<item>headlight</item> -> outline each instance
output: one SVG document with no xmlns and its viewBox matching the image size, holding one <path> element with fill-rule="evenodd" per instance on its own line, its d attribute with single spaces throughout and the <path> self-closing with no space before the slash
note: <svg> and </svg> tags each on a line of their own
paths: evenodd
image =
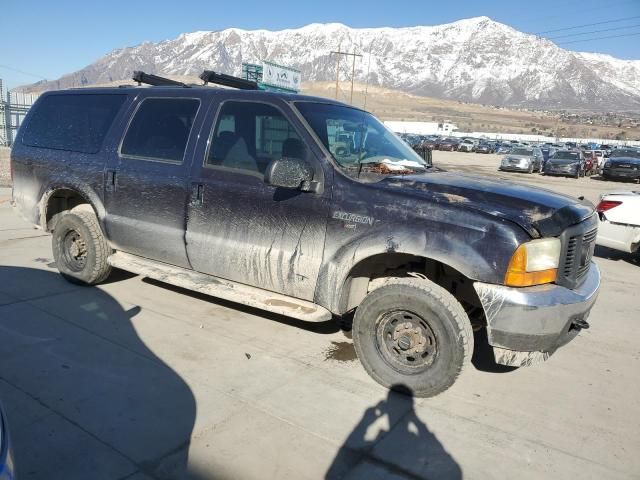
<svg viewBox="0 0 640 480">
<path fill-rule="evenodd" d="M 514 253 L 510 261 L 505 278 L 505 285 L 519 287 L 537 285 L 554 282 L 556 280 L 561 248 L 561 243 L 559 239 L 555 238 L 549 238 L 534 240 L 521 244 Z"/>
</svg>

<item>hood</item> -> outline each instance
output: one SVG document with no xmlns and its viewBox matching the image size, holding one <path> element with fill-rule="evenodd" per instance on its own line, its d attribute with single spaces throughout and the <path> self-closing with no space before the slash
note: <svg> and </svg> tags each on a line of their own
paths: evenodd
<svg viewBox="0 0 640 480">
<path fill-rule="evenodd" d="M 408 194 L 415 194 L 433 202 L 453 204 L 457 207 L 477 211 L 518 224 L 533 237 L 560 235 L 567 227 L 579 223 L 594 214 L 595 208 L 589 201 L 581 200 L 544 189 L 478 176 L 439 171 L 415 175 L 387 177 L 379 184 L 393 188 L 399 188 Z"/>
<path fill-rule="evenodd" d="M 565 159 L 551 158 L 547 161 L 551 164 L 562 165 L 576 164 L 580 163 L 581 159 L 580 158 L 570 159 Z"/>
<path fill-rule="evenodd" d="M 630 157 L 609 157 L 608 161 L 611 166 L 622 163 L 625 164 L 640 165 L 640 158 L 634 157 L 628 156 Z"/>
</svg>

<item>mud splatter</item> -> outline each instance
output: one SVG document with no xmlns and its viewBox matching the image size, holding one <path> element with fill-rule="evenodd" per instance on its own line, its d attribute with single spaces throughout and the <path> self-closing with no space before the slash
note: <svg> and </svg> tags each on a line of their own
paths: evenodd
<svg viewBox="0 0 640 480">
<path fill-rule="evenodd" d="M 333 360 L 342 362 L 346 362 L 355 361 L 357 357 L 355 350 L 352 343 L 348 342 L 338 342 L 332 341 L 330 346 L 325 352 L 325 360 Z"/>
<path fill-rule="evenodd" d="M 468 198 L 458 195 L 449 193 L 443 193 L 442 196 L 447 199 L 450 203 L 458 203 L 462 202 L 462 203 L 470 201 L 468 199 Z"/>
</svg>

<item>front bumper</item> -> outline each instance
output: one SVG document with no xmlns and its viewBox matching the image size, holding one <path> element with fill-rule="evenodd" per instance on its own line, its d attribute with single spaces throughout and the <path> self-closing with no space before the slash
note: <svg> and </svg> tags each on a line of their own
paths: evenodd
<svg viewBox="0 0 640 480">
<path fill-rule="evenodd" d="M 501 165 L 499 169 L 502 171 L 524 172 L 528 172 L 530 167 L 529 165 L 522 167 L 524 166 L 514 165 Z"/>
<path fill-rule="evenodd" d="M 563 167 L 553 167 L 545 166 L 545 168 L 543 171 L 545 175 L 569 176 L 574 176 L 580 171 L 574 167 L 567 168 Z"/>
<path fill-rule="evenodd" d="M 640 178 L 640 170 L 632 169 L 625 169 L 607 168 L 603 168 L 603 175 L 605 178 L 620 179 L 628 179 L 635 180 Z"/>
<path fill-rule="evenodd" d="M 522 288 L 513 288 L 499 285 L 476 282 L 474 286 L 484 310 L 487 323 L 487 334 L 489 343 L 494 349 L 497 362 L 517 366 L 527 365 L 538 360 L 544 360 L 558 348 L 567 343 L 576 336 L 580 328 L 576 326 L 587 319 L 598 295 L 600 284 L 600 271 L 593 261 L 582 285 L 573 290 L 553 284 Z"/>
</svg>

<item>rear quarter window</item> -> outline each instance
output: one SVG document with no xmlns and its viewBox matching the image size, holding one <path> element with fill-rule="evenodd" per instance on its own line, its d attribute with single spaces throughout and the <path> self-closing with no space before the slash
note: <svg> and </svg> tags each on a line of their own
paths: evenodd
<svg viewBox="0 0 640 480">
<path fill-rule="evenodd" d="M 189 137 L 200 103 L 199 99 L 189 98 L 148 98 L 143 100 L 130 123 L 124 138 L 120 152 L 122 156 L 175 163 L 182 163 Z"/>
<path fill-rule="evenodd" d="M 29 121 L 25 126 L 22 136 L 22 143 L 27 146 L 92 154 L 96 153 L 101 149 L 103 141 L 117 114 L 126 99 L 126 95 L 110 94 L 66 94 L 46 96 L 37 103 Z"/>
</svg>

